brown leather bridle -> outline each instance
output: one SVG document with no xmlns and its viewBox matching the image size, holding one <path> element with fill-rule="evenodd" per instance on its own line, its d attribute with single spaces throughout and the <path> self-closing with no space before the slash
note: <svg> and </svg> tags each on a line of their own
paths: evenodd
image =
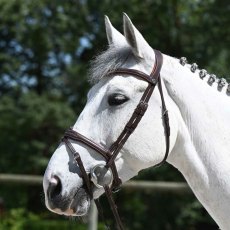
<svg viewBox="0 0 230 230">
<path fill-rule="evenodd" d="M 163 62 L 163 57 L 160 51 L 154 49 L 155 55 L 155 63 L 150 76 L 138 70 L 121 68 L 118 69 L 109 73 L 110 76 L 117 75 L 129 75 L 134 76 L 147 82 L 148 85 L 132 115 L 126 124 L 123 130 L 114 143 L 109 148 L 105 148 L 84 136 L 78 132 L 75 131 L 71 128 L 66 131 L 62 140 L 71 152 L 80 169 L 82 178 L 86 187 L 87 192 L 92 200 L 93 198 L 92 188 L 93 183 L 98 187 L 103 187 L 104 189 L 116 221 L 117 229 L 121 230 L 124 229 L 118 213 L 117 208 L 112 197 L 112 191 L 117 190 L 123 182 L 120 180 L 115 163 L 115 160 L 120 151 L 129 137 L 137 127 L 148 107 L 148 103 L 156 85 L 158 85 L 162 104 L 162 116 L 165 133 L 166 147 L 165 155 L 162 161 L 154 166 L 160 166 L 165 162 L 169 154 L 170 138 L 170 130 L 168 112 L 165 104 L 161 82 L 160 73 Z M 98 165 L 94 167 L 90 174 L 87 174 L 80 156 L 76 151 L 69 140 L 72 140 L 84 144 L 103 156 L 105 160 L 105 165 Z M 107 174 L 110 176 L 110 180 L 101 184 L 98 183 L 99 177 Z M 98 200 L 94 200 L 97 206 L 100 214 L 101 210 L 100 205 Z"/>
</svg>

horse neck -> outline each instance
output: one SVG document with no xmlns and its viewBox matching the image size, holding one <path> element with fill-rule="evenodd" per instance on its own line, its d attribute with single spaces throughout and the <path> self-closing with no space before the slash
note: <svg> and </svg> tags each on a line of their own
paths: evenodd
<svg viewBox="0 0 230 230">
<path fill-rule="evenodd" d="M 162 71 L 162 76 L 171 101 L 175 108 L 174 111 L 177 115 L 179 127 L 178 135 L 176 143 L 169 157 L 168 161 L 182 172 L 185 178 L 197 197 L 223 230 L 230 226 L 230 221 L 228 217 L 230 210 L 229 204 L 230 200 L 230 155 L 229 151 L 230 147 L 230 98 L 223 92 L 219 92 L 215 89 L 199 78 L 198 73 L 193 73 L 186 67 L 180 65 L 179 62 L 180 61 L 164 55 L 164 65 Z"/>
</svg>

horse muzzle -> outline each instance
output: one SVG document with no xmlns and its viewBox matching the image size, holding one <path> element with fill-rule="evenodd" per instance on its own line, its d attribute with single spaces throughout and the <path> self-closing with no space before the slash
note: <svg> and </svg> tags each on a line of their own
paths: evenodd
<svg viewBox="0 0 230 230">
<path fill-rule="evenodd" d="M 46 200 L 46 204 L 47 208 L 53 212 L 54 212 L 61 215 L 72 216 L 81 216 L 86 215 L 89 209 L 90 203 L 90 197 L 86 191 L 83 187 L 73 189 L 69 194 L 65 193 L 63 193 L 63 187 L 62 182 L 60 178 L 56 176 L 52 176 L 49 180 L 49 181 L 47 189 L 45 193 Z"/>
</svg>

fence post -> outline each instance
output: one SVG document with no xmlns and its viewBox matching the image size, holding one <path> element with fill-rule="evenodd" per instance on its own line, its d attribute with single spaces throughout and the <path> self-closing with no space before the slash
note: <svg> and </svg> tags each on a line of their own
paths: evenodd
<svg viewBox="0 0 230 230">
<path fill-rule="evenodd" d="M 88 230 L 97 230 L 98 222 L 98 212 L 95 204 L 94 201 L 91 201 L 90 210 L 89 209 L 88 224 Z"/>
</svg>

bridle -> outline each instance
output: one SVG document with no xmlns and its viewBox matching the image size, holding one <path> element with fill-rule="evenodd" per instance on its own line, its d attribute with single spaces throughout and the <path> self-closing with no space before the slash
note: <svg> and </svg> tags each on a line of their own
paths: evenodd
<svg viewBox="0 0 230 230">
<path fill-rule="evenodd" d="M 114 143 L 108 148 L 106 148 L 98 144 L 76 131 L 70 128 L 66 131 L 62 140 L 71 152 L 80 169 L 82 178 L 86 187 L 86 190 L 91 199 L 93 199 L 92 184 L 99 188 L 104 188 L 107 197 L 117 225 L 117 229 L 121 230 L 124 229 L 118 213 L 117 208 L 112 197 L 112 191 L 116 191 L 122 183 L 121 179 L 119 177 L 115 163 L 115 160 L 120 151 L 141 120 L 148 107 L 148 103 L 156 85 L 158 85 L 162 104 L 162 115 L 164 130 L 165 130 L 166 148 L 165 155 L 162 161 L 154 166 L 160 166 L 165 162 L 169 154 L 170 138 L 170 130 L 168 112 L 165 104 L 161 82 L 160 73 L 163 62 L 163 57 L 160 51 L 154 49 L 155 55 L 155 63 L 150 76 L 138 70 L 121 68 L 115 70 L 109 73 L 110 76 L 117 75 L 129 75 L 134 76 L 147 82 L 148 85 L 132 115 L 126 124 L 123 130 Z M 101 164 L 96 165 L 91 171 L 89 175 L 87 173 L 84 167 L 84 165 L 78 152 L 74 148 L 69 140 L 72 140 L 84 144 L 103 156 L 105 160 L 105 165 Z M 98 199 L 95 202 L 99 212 L 103 216 Z M 100 181 L 101 178 L 106 178 L 106 181 Z"/>
</svg>

